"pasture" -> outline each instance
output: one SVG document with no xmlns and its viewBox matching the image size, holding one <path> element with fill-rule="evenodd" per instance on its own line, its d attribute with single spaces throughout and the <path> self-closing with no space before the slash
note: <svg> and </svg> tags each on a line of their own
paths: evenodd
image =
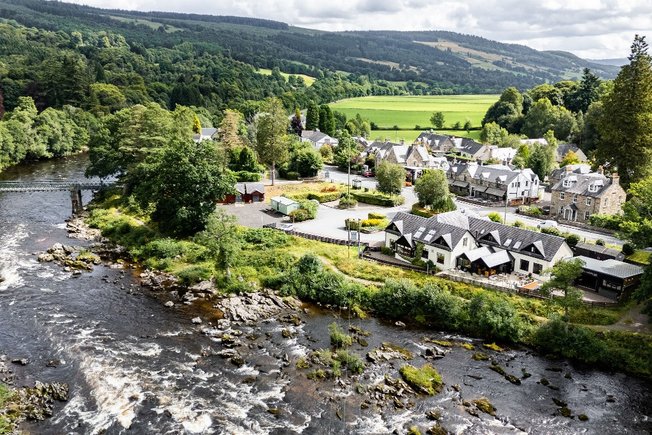
<svg viewBox="0 0 652 435">
<path fill-rule="evenodd" d="M 415 139 L 419 136 L 419 134 L 428 129 L 416 130 L 392 130 L 385 129 L 381 130 L 372 130 L 369 139 L 382 141 L 387 140 L 397 143 L 401 140 L 403 140 L 407 143 L 413 143 Z M 479 141 L 480 134 L 480 130 L 472 130 L 468 133 L 463 130 L 435 130 L 434 131 L 439 134 L 470 138 Z"/>
<path fill-rule="evenodd" d="M 395 126 L 404 129 L 415 129 L 416 125 L 423 129 L 433 128 L 429 122 L 433 112 L 440 111 L 444 113 L 445 121 L 445 127 L 452 127 L 457 121 L 463 125 L 467 119 L 471 121 L 473 127 L 481 127 L 481 121 L 489 107 L 498 100 L 499 95 L 452 95 L 450 96 L 373 96 L 345 99 L 330 104 L 332 109 L 345 114 L 349 118 L 354 117 L 358 112 L 363 118 L 368 119 L 378 125 L 379 129 L 391 130 Z"/>
<path fill-rule="evenodd" d="M 290 74 L 282 72 L 279 73 L 287 80 L 290 75 L 292 75 L 303 78 L 304 82 L 305 82 L 306 86 L 311 86 L 316 80 L 315 78 L 304 74 Z M 272 70 L 270 69 L 258 68 L 257 72 L 263 75 L 270 75 L 272 74 Z"/>
</svg>

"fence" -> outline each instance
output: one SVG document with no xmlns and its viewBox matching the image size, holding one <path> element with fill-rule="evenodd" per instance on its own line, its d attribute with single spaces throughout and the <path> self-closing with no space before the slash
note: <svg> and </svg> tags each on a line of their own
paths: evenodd
<svg viewBox="0 0 652 435">
<path fill-rule="evenodd" d="M 363 251 L 362 257 L 368 260 L 405 269 L 430 274 L 435 273 L 435 270 L 427 272 L 426 270 L 421 267 L 417 266 L 397 260 L 393 261 L 385 259 L 377 255 L 372 255 L 372 252 L 376 253 L 381 250 L 377 248 L 370 248 Z"/>
<path fill-rule="evenodd" d="M 295 230 L 283 230 L 282 228 L 278 228 L 273 224 L 268 224 L 263 227 L 275 229 L 286 232 L 286 234 L 295 236 L 311 240 L 321 241 L 321 242 L 339 245 L 357 246 L 359 244 L 354 241 L 349 241 L 342 239 L 327 237 L 324 236 L 306 233 Z M 361 242 L 360 245 L 362 248 L 367 249 L 369 245 L 367 242 Z"/>
</svg>

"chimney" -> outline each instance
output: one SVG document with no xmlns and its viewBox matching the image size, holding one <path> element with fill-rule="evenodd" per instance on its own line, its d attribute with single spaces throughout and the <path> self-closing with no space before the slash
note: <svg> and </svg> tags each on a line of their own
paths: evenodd
<svg viewBox="0 0 652 435">
<path fill-rule="evenodd" d="M 604 169 L 602 165 L 600 165 L 597 170 L 597 173 L 601 175 L 604 175 Z"/>
<path fill-rule="evenodd" d="M 619 184 L 619 175 L 617 172 L 613 172 L 611 176 L 611 178 L 612 184 L 617 185 Z"/>
<path fill-rule="evenodd" d="M 401 139 L 400 142 L 401 145 L 404 145 L 405 144 L 405 140 L 403 139 Z"/>
</svg>

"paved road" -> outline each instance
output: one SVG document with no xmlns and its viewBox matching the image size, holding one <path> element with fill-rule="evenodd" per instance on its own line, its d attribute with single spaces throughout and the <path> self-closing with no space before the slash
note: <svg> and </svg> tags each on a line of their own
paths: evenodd
<svg viewBox="0 0 652 435">
<path fill-rule="evenodd" d="M 402 192 L 406 202 L 402 205 L 390 208 L 361 204 L 354 210 L 340 210 L 331 205 L 320 204 L 317 219 L 294 224 L 296 229 L 307 233 L 342 239 L 347 239 L 348 233 L 344 226 L 345 219 L 365 219 L 370 211 L 385 214 L 390 220 L 399 211 L 409 212 L 413 204 L 417 202 L 413 187 L 405 187 Z M 277 222 L 285 219 L 284 218 L 267 214 L 262 210 L 269 204 L 249 204 L 225 206 L 231 213 L 238 216 L 240 223 L 247 226 L 260 227 L 264 223 Z M 558 225 L 561 230 L 573 233 L 588 241 L 603 240 L 608 244 L 623 245 L 622 241 L 612 237 L 564 225 Z M 457 209 L 466 209 L 483 216 L 495 211 L 504 216 L 505 207 L 491 207 L 472 204 L 456 200 Z M 513 223 L 518 220 L 529 226 L 536 226 L 541 220 L 522 216 L 515 213 L 516 207 L 507 207 L 507 223 Z M 326 166 L 324 171 L 328 171 L 328 179 L 341 183 L 347 183 L 347 173 L 340 171 L 334 166 Z M 361 234 L 361 241 L 369 243 L 376 243 L 384 240 L 384 231 L 372 234 Z M 376 189 L 377 180 L 373 178 L 366 178 L 352 174 L 351 179 L 360 178 L 362 188 Z"/>
</svg>

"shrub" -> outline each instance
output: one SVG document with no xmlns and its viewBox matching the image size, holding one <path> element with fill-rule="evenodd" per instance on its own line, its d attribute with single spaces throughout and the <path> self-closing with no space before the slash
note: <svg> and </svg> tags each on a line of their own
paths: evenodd
<svg viewBox="0 0 652 435">
<path fill-rule="evenodd" d="M 301 222 L 312 219 L 311 218 L 309 212 L 306 210 L 301 208 L 290 212 L 289 216 L 292 220 L 294 222 Z"/>
<path fill-rule="evenodd" d="M 625 256 L 629 256 L 635 253 L 635 249 L 633 245 L 629 243 L 625 243 L 622 248 L 622 252 Z"/>
<path fill-rule="evenodd" d="M 530 206 L 528 210 L 528 213 L 534 216 L 541 216 L 543 213 L 542 209 L 538 207 L 534 206 Z"/>
<path fill-rule="evenodd" d="M 344 194 L 340 199 L 338 207 L 342 209 L 351 208 L 356 206 L 358 202 L 354 196 L 355 195 Z"/>
<path fill-rule="evenodd" d="M 346 220 L 345 218 L 345 225 L 346 229 L 355 230 L 359 231 L 361 227 L 361 221 L 360 221 L 356 219 L 351 219 L 347 218 Z"/>
<path fill-rule="evenodd" d="M 205 266 L 198 265 L 194 265 L 186 268 L 180 271 L 177 275 L 182 284 L 187 285 L 192 285 L 197 283 L 203 281 L 210 279 L 212 275 L 212 270 Z"/>
<path fill-rule="evenodd" d="M 552 227 L 543 227 L 542 229 L 541 227 L 541 232 L 545 234 L 548 234 L 557 236 L 561 236 L 561 232 L 558 228 Z"/>
<path fill-rule="evenodd" d="M 361 221 L 361 226 L 364 227 L 386 227 L 388 223 L 387 219 L 383 218 L 379 218 L 381 219 L 366 219 Z"/>
<path fill-rule="evenodd" d="M 603 239 L 599 239 L 595 241 L 595 244 L 599 246 L 605 246 L 605 241 Z"/>
<path fill-rule="evenodd" d="M 239 171 L 235 172 L 235 174 L 237 182 L 257 182 L 261 181 L 262 177 L 262 173 L 252 172 L 243 171 Z"/>
<path fill-rule="evenodd" d="M 147 243 L 142 250 L 142 254 L 147 257 L 153 257 L 161 259 L 164 258 L 173 258 L 181 255 L 184 250 L 181 243 L 171 238 L 163 238 Z"/>
<path fill-rule="evenodd" d="M 579 235 L 568 233 L 565 236 L 566 243 L 571 247 L 573 247 L 577 245 L 578 242 L 579 244 L 580 239 Z"/>
<path fill-rule="evenodd" d="M 328 327 L 330 334 L 330 339 L 331 345 L 337 348 L 341 348 L 347 346 L 351 346 L 353 342 L 352 337 L 344 332 L 336 323 L 331 323 Z"/>
<path fill-rule="evenodd" d="M 589 220 L 591 225 L 607 229 L 614 230 L 618 230 L 622 221 L 622 217 L 618 215 L 603 215 L 595 214 L 590 216 Z"/>
<path fill-rule="evenodd" d="M 286 246 L 290 244 L 291 238 L 286 233 L 268 228 L 248 228 L 243 231 L 242 238 L 244 242 L 254 245 L 256 249 L 268 249 Z"/>
<path fill-rule="evenodd" d="M 599 340 L 595 332 L 587 328 L 569 324 L 559 319 L 554 319 L 538 329 L 534 337 L 535 344 L 544 351 L 580 361 L 588 363 L 595 363 L 605 354 L 606 350 L 605 344 Z"/>
<path fill-rule="evenodd" d="M 408 364 L 401 367 L 399 371 L 405 382 L 418 392 L 424 393 L 429 395 L 433 395 L 441 391 L 443 384 L 441 377 L 435 368 L 426 363 L 420 368 L 418 368 Z"/>
<path fill-rule="evenodd" d="M 365 370 L 365 365 L 361 358 L 356 355 L 349 352 L 343 349 L 336 351 L 335 359 L 348 369 L 351 373 L 356 374 L 360 374 Z"/>
<path fill-rule="evenodd" d="M 386 207 L 392 207 L 404 204 L 405 199 L 401 195 L 388 195 L 377 192 L 372 191 L 368 192 L 363 192 L 358 191 L 354 192 L 351 192 L 351 195 L 360 202 L 368 204 L 381 206 Z"/>
<path fill-rule="evenodd" d="M 520 228 L 524 228 L 525 226 L 525 224 L 521 221 L 518 220 L 513 223 L 514 228 L 515 227 Z"/>
<path fill-rule="evenodd" d="M 327 191 L 325 192 L 311 192 L 307 194 L 306 198 L 309 200 L 316 200 L 321 203 L 335 201 L 339 199 L 342 195 L 339 191 Z"/>
<path fill-rule="evenodd" d="M 505 341 L 514 342 L 518 342 L 523 336 L 525 332 L 525 325 L 519 316 L 514 306 L 505 300 L 495 297 L 482 294 L 478 294 L 472 298 L 469 307 L 470 327 L 477 334 Z"/>
<path fill-rule="evenodd" d="M 370 212 L 369 214 L 368 212 L 368 219 L 386 219 L 386 215 L 381 213 Z"/>
<path fill-rule="evenodd" d="M 381 253 L 385 255 L 393 256 L 394 254 L 394 253 L 391 248 L 390 248 L 386 246 L 382 246 L 381 249 Z"/>
<path fill-rule="evenodd" d="M 411 214 L 422 217 L 429 218 L 433 216 L 438 213 L 431 210 L 421 207 L 418 203 L 414 203 L 411 209 Z"/>
<path fill-rule="evenodd" d="M 495 212 L 492 212 L 487 215 L 487 216 L 491 221 L 499 223 L 503 223 L 503 220 L 499 213 Z"/>
<path fill-rule="evenodd" d="M 288 180 L 298 180 L 299 178 L 299 173 L 294 171 L 290 171 L 285 174 L 285 178 Z"/>
</svg>

